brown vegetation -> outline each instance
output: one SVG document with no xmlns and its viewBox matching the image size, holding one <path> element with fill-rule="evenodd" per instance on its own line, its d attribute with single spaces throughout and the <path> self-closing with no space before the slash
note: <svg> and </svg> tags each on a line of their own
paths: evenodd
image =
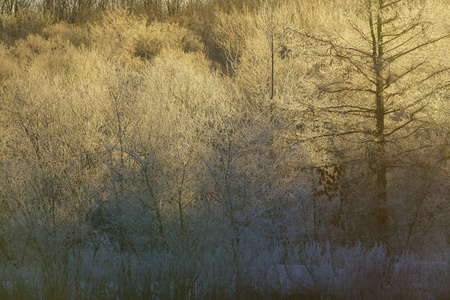
<svg viewBox="0 0 450 300">
<path fill-rule="evenodd" d="M 450 128 L 450 54 L 450 2 L 437 0 L 409 1 L 380 0 L 272 1 L 267 0 L 187 1 L 172 0 L 128 1 L 42 1 L 0 0 L 0 298 L 112 298 L 165 298 L 313 297 L 370 298 L 448 298 L 448 260 L 450 240 Z M 290 287 L 268 281 L 267 270 L 279 265 L 294 265 L 299 281 Z"/>
</svg>

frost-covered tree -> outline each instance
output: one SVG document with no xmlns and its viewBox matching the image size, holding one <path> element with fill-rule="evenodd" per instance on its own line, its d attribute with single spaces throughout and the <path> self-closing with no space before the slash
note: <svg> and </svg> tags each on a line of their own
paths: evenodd
<svg viewBox="0 0 450 300">
<path fill-rule="evenodd" d="M 448 80 L 449 66 L 437 56 L 436 48 L 450 38 L 448 32 L 435 30 L 436 26 L 423 19 L 425 7 L 418 7 L 407 1 L 366 0 L 362 2 L 360 7 L 364 14 L 362 18 L 351 18 L 347 20 L 350 27 L 342 31 L 338 29 L 327 34 L 316 34 L 297 31 L 303 39 L 310 40 L 319 50 L 312 51 L 324 60 L 327 77 L 315 82 L 319 99 L 325 99 L 317 109 L 325 116 L 330 116 L 333 124 L 325 134 L 313 137 L 314 140 L 322 138 L 346 139 L 356 149 L 364 150 L 368 156 L 368 166 L 375 177 L 373 188 L 376 200 L 375 213 L 377 222 L 376 235 L 380 241 L 387 242 L 389 233 L 388 223 L 391 216 L 388 200 L 396 195 L 389 195 L 390 169 L 411 163 L 411 158 L 423 149 L 431 146 L 424 137 L 428 131 L 440 131 L 433 120 L 428 118 L 426 111 L 449 90 L 450 84 Z M 346 151 L 353 151 L 350 145 Z"/>
</svg>

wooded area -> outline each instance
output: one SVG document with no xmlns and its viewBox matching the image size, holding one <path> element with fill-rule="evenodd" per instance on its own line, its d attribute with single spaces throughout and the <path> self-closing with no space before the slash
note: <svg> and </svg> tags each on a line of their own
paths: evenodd
<svg viewBox="0 0 450 300">
<path fill-rule="evenodd" d="M 82 298 L 155 299 L 313 299 L 334 298 L 357 299 L 445 299 L 450 297 L 450 65 L 450 0 L 427 0 L 113 0 L 0 0 L 0 299 L 78 299 Z"/>
</svg>

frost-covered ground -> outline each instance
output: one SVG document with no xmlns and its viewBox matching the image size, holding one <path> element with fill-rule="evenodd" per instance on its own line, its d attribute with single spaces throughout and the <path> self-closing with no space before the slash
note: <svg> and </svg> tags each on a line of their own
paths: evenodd
<svg viewBox="0 0 450 300">
<path fill-rule="evenodd" d="M 190 299 L 280 298 L 291 297 L 308 299 L 313 298 L 376 299 L 450 299 L 450 252 L 420 257 L 410 252 L 389 256 L 385 248 L 379 245 L 366 250 L 359 244 L 352 247 L 334 247 L 330 244 L 308 243 L 304 247 L 290 248 L 286 257 L 282 248 L 264 249 L 258 251 L 241 249 L 236 259 L 225 247 L 203 253 L 177 253 L 169 251 L 137 256 L 131 253 L 118 253 L 110 246 L 104 245 L 96 251 L 87 248 L 75 252 L 64 261 L 54 261 L 46 266 L 40 265 L 16 268 L 12 265 L 3 265 L 0 271 L 1 284 L 0 291 L 0 299 Z M 280 260 L 282 256 L 285 263 L 281 265 Z"/>
</svg>

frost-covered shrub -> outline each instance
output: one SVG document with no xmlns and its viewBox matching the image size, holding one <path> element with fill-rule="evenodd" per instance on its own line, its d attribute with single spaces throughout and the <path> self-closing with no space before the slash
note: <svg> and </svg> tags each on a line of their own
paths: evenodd
<svg viewBox="0 0 450 300">
<path fill-rule="evenodd" d="M 399 256 L 389 256 L 382 245 L 367 249 L 358 244 L 353 247 L 334 247 L 329 244 L 310 243 L 298 250 L 298 260 L 288 265 L 280 263 L 282 248 L 241 250 L 240 273 L 236 273 L 232 252 L 224 245 L 210 251 L 194 250 L 190 252 L 169 251 L 171 250 L 135 253 L 117 251 L 106 234 L 92 238 L 98 241 L 95 245 L 90 243 L 81 248 L 77 248 L 64 260 L 55 260 L 49 265 L 36 265 L 27 267 L 2 263 L 0 274 L 0 290 L 5 296 L 14 297 L 25 295 L 30 299 L 46 298 L 57 295 L 65 295 L 72 300 L 81 297 L 120 297 L 154 297 L 190 299 L 205 298 L 210 299 L 219 297 L 229 299 L 242 296 L 263 298 L 284 297 L 316 297 L 356 299 L 380 298 L 387 299 L 409 298 L 418 299 L 446 299 L 450 294 L 447 283 L 449 279 L 448 254 L 423 257 L 406 252 Z"/>
<path fill-rule="evenodd" d="M 60 38 L 58 39 L 70 41 L 70 43 L 77 47 L 90 47 L 90 42 L 88 34 L 86 27 L 76 26 L 67 24 L 63 22 L 53 24 L 44 28 L 42 34 L 45 37 L 49 39 L 55 39 Z"/>
<path fill-rule="evenodd" d="M 45 26 L 49 24 L 50 20 L 41 13 L 36 11 L 25 9 L 13 14 L 3 14 L 0 19 L 0 39 L 7 44 L 12 45 L 18 40 L 22 39 L 26 39 L 27 36 L 31 34 L 37 34 L 41 33 Z"/>
</svg>

